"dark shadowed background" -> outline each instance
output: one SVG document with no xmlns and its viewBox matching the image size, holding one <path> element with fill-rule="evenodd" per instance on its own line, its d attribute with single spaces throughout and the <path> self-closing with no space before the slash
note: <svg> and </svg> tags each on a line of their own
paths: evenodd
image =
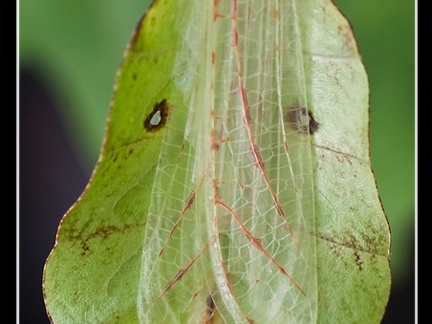
<svg viewBox="0 0 432 324">
<path fill-rule="evenodd" d="M 44 306 L 41 286 L 43 266 L 53 244 L 60 219 L 81 193 L 86 185 L 99 153 L 116 72 L 126 45 L 136 24 L 151 2 L 147 0 L 99 0 L 87 1 L 65 0 L 22 0 L 19 4 L 19 181 L 20 323 L 49 323 Z M 371 95 L 370 119 L 371 159 L 382 202 L 392 229 L 392 253 L 391 258 L 393 278 L 392 293 L 383 323 L 414 323 L 414 218 L 415 195 L 414 186 L 415 154 L 414 56 L 415 20 L 413 0 L 388 1 L 384 0 L 336 0 L 337 4 L 353 27 L 369 78 Z"/>
</svg>

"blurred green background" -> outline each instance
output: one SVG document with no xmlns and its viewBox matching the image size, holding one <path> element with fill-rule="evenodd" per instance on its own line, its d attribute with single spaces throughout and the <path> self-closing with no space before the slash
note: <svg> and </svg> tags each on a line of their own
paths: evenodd
<svg viewBox="0 0 432 324">
<path fill-rule="evenodd" d="M 53 101 L 61 125 L 85 178 L 89 178 L 98 157 L 101 145 L 116 73 L 132 32 L 151 1 L 147 0 L 99 0 L 87 1 L 65 0 L 21 0 L 19 4 L 19 53 L 20 75 L 29 75 Z M 392 297 L 403 287 L 413 285 L 412 275 L 414 267 L 415 173 L 415 85 L 414 81 L 415 33 L 415 4 L 413 0 L 388 1 L 384 0 L 334 0 L 338 7 L 351 23 L 369 76 L 370 88 L 370 131 L 372 164 L 383 206 L 388 217 L 392 233 L 392 248 L 391 261 L 393 277 Z M 35 260 L 35 268 L 40 274 L 45 259 L 54 242 L 55 231 L 45 233 L 52 245 L 41 247 L 41 259 Z M 404 301 L 414 305 L 413 294 Z M 63 215 L 59 213 L 54 220 L 57 225 Z M 39 295 L 36 304 L 43 310 Z M 26 221 L 26 215 L 21 215 L 21 223 Z M 20 135 L 27 130 L 21 127 Z M 20 93 L 27 96 L 22 87 Z M 21 230 L 21 236 L 28 235 Z M 21 188 L 27 184 L 20 182 Z M 75 192 L 73 202 L 78 196 Z"/>
</svg>

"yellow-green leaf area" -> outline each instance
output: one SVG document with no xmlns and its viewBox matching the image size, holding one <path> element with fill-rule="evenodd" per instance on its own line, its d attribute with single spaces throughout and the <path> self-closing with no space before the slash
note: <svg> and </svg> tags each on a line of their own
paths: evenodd
<svg viewBox="0 0 432 324">
<path fill-rule="evenodd" d="M 51 320 L 56 323 L 130 323 L 136 322 L 136 303 L 144 226 L 146 222 L 146 212 L 149 202 L 146 198 L 150 194 L 164 129 L 152 132 L 146 131 L 144 121 L 153 110 L 155 105 L 170 94 L 170 104 L 176 106 L 177 97 L 171 95 L 172 84 L 169 78 L 174 62 L 177 35 L 167 27 L 171 11 L 161 2 L 152 6 L 139 24 L 125 53 L 116 81 L 109 119 L 100 158 L 88 186 L 77 202 L 68 212 L 60 224 L 55 247 L 49 257 L 44 272 L 44 290 L 45 300 Z"/>
</svg>

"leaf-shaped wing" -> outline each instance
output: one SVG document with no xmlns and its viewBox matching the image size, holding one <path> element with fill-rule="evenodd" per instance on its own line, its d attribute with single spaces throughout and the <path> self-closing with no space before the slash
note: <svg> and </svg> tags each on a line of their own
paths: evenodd
<svg viewBox="0 0 432 324">
<path fill-rule="evenodd" d="M 140 291 L 140 312 L 143 322 L 190 322 L 209 317 L 221 317 L 227 322 L 315 322 L 317 315 L 317 273 L 315 247 L 313 178 L 310 133 L 310 125 L 314 120 L 308 106 L 299 17 L 295 1 L 206 1 L 189 1 L 186 16 L 178 16 L 173 22 L 183 36 L 178 48 L 173 76 L 176 81 L 174 91 L 183 93 L 183 100 L 171 107 L 152 194 L 146 233 Z"/>
<path fill-rule="evenodd" d="M 62 221 L 55 246 L 47 262 L 44 273 L 45 300 L 52 321 L 62 323 L 102 322 L 107 323 L 220 323 L 291 323 L 380 322 L 385 308 L 390 286 L 388 225 L 380 205 L 369 160 L 368 131 L 368 89 L 366 75 L 349 25 L 329 0 L 296 1 L 292 0 L 181 0 L 168 2 L 160 0 L 154 2 L 139 25 L 128 47 L 118 76 L 101 157 L 86 191 Z"/>
</svg>

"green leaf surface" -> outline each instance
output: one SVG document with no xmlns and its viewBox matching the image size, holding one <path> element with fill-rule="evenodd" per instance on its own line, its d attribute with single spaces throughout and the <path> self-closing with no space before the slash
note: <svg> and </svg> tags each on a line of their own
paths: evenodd
<svg viewBox="0 0 432 324">
<path fill-rule="evenodd" d="M 326 0 L 292 1 L 159 1 L 154 3 L 138 26 L 126 52 L 118 74 L 103 146 L 98 164 L 84 193 L 62 220 L 54 249 L 47 261 L 44 273 L 44 292 L 48 312 L 54 323 L 184 323 L 189 322 L 274 323 L 379 323 L 383 315 L 390 290 L 389 248 L 390 236 L 386 218 L 382 210 L 370 165 L 368 130 L 368 81 L 350 27 L 332 3 Z"/>
</svg>

